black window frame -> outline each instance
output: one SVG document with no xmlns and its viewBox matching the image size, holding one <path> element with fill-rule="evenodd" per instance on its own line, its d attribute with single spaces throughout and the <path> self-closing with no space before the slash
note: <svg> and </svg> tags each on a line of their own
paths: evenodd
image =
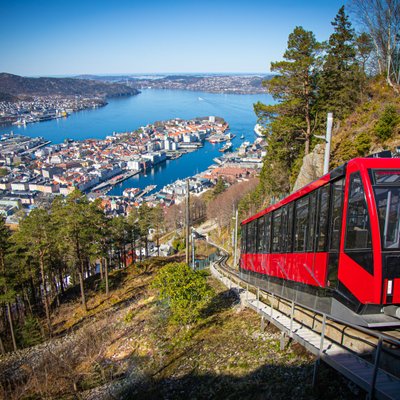
<svg viewBox="0 0 400 400">
<path fill-rule="evenodd" d="M 329 209 L 328 236 L 328 246 L 327 248 L 329 252 L 335 252 L 333 253 L 339 252 L 340 248 L 340 244 L 342 229 L 343 212 L 344 196 L 345 181 L 345 177 L 340 177 L 342 178 L 330 182 L 330 192 L 329 199 L 330 205 Z M 335 205 L 334 200 L 335 200 L 334 193 L 340 193 L 341 197 L 340 198 L 340 203 L 336 209 L 340 210 L 338 217 L 339 217 L 338 224 L 338 228 L 337 247 L 332 247 L 333 235 L 333 229 L 335 221 L 333 219 L 333 214 Z M 340 192 L 335 192 L 335 185 L 340 182 L 341 184 Z"/>
<path fill-rule="evenodd" d="M 315 190 L 308 194 L 309 198 L 308 224 L 308 229 L 306 241 L 306 252 L 315 252 L 315 245 L 317 225 L 317 191 Z"/>
<path fill-rule="evenodd" d="M 265 253 L 268 254 L 271 252 L 271 219 L 272 221 L 271 214 L 273 213 L 269 213 L 264 216 L 265 218 L 265 225 L 264 223 L 265 231 Z"/>
<path fill-rule="evenodd" d="M 359 171 L 357 171 L 350 174 L 349 179 L 349 186 L 347 203 L 346 220 L 346 225 L 344 245 L 344 249 L 346 253 L 356 252 L 363 251 L 372 251 L 372 239 L 371 220 L 370 211 L 368 207 L 368 203 L 366 197 L 364 182 L 363 182 L 361 174 Z M 350 212 L 350 208 L 351 204 L 350 200 L 352 187 L 352 183 L 358 175 L 358 179 L 359 178 L 362 190 L 362 201 L 366 211 L 368 217 L 367 222 L 368 222 L 368 226 L 366 230 L 369 238 L 369 247 L 348 247 L 349 234 L 350 220 L 351 217 Z"/>
<path fill-rule="evenodd" d="M 273 253 L 277 254 L 281 253 L 282 243 L 281 237 L 282 221 L 282 208 L 278 208 L 280 209 L 275 210 L 272 212 L 271 223 L 271 253 Z M 275 231 L 276 223 L 275 221 L 279 221 L 279 226 L 276 233 Z M 276 238 L 276 243 L 275 241 Z"/>
<path fill-rule="evenodd" d="M 303 196 L 295 201 L 294 213 L 293 242 L 293 253 L 303 253 L 307 252 L 307 241 L 309 226 L 308 227 L 309 221 L 309 207 L 310 203 L 309 194 Z M 303 206 L 304 210 L 307 210 L 307 216 L 302 220 L 307 221 L 306 230 L 303 241 L 303 247 L 301 250 L 297 245 L 298 241 L 296 235 L 299 231 L 298 230 L 299 221 L 298 217 L 299 213 L 299 209 L 298 204 L 307 200 L 307 205 Z"/>
<path fill-rule="evenodd" d="M 295 202 L 292 201 L 292 202 L 288 204 L 288 215 L 287 232 L 286 247 L 287 253 L 292 253 L 293 251 L 294 237 L 293 238 L 294 224 L 294 208 Z"/>
<path fill-rule="evenodd" d="M 315 252 L 327 252 L 328 248 L 329 238 L 329 225 L 330 203 L 330 192 L 331 194 L 330 183 L 319 188 L 318 191 L 317 201 L 318 205 L 318 210 L 316 219 L 317 223 L 316 226 L 317 228 L 316 235 Z M 327 200 L 325 204 L 324 210 L 325 218 L 325 224 L 324 228 L 321 223 L 322 207 L 323 194 L 327 194 Z M 325 233 L 323 241 L 321 245 L 321 237 L 322 239 L 321 232 Z"/>
<path fill-rule="evenodd" d="M 259 253 L 263 253 L 265 238 L 265 229 L 264 225 L 265 223 L 264 216 L 260 216 L 262 217 L 257 218 L 257 247 L 256 252 Z"/>
</svg>

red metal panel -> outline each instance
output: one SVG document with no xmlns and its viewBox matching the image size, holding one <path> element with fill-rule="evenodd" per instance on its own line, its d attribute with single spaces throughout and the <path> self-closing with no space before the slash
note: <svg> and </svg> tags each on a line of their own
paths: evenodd
<svg viewBox="0 0 400 400">
<path fill-rule="evenodd" d="M 339 268 L 339 279 L 351 292 L 361 303 L 380 303 L 380 299 L 376 300 L 374 296 L 374 289 L 375 281 L 373 276 L 344 253 L 342 253 Z"/>
<path fill-rule="evenodd" d="M 246 254 L 242 255 L 242 268 L 265 275 L 269 275 L 274 277 L 297 282 L 318 287 L 326 287 L 327 265 L 328 253 L 289 253 L 287 254 Z M 314 268 L 312 262 L 316 262 Z"/>
<path fill-rule="evenodd" d="M 393 284 L 393 298 L 392 302 L 395 304 L 400 304 L 400 278 L 395 278 Z"/>
<path fill-rule="evenodd" d="M 346 171 L 345 194 L 345 201 L 343 213 L 338 277 L 360 302 L 380 304 L 383 300 L 382 285 L 382 269 L 381 242 L 378 216 L 373 191 L 368 172 L 369 169 L 389 169 L 400 168 L 400 159 L 370 158 L 357 158 L 348 162 Z M 356 171 L 360 171 L 364 187 L 370 219 L 373 249 L 374 267 L 374 274 L 370 274 L 344 253 L 344 242 L 345 238 L 349 175 Z M 256 272 L 315 286 L 326 286 L 327 266 L 328 253 L 294 253 L 292 254 L 242 255 L 242 267 Z M 331 174 L 327 174 L 274 205 L 267 208 L 242 222 L 244 224 L 272 211 L 301 197 L 330 181 Z M 395 279 L 394 284 L 393 303 L 400 303 L 400 279 Z"/>
</svg>

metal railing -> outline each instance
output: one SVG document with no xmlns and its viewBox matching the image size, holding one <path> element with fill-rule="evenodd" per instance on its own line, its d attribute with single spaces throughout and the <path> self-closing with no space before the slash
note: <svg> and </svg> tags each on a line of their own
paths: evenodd
<svg viewBox="0 0 400 400">
<path fill-rule="evenodd" d="M 286 314 L 280 310 L 279 311 L 290 318 L 290 326 L 288 334 L 293 339 L 293 324 L 295 320 L 295 313 L 296 309 L 302 312 L 306 310 L 314 313 L 314 317 L 318 316 L 322 317 L 321 328 L 319 332 L 314 325 L 310 328 L 316 333 L 320 334 L 320 342 L 313 375 L 313 384 L 316 383 L 318 368 L 323 355 L 324 344 L 326 339 L 327 327 L 337 328 L 332 322 L 338 324 L 343 325 L 342 338 L 340 342 L 335 341 L 338 345 L 351 352 L 357 355 L 357 352 L 345 346 L 343 337 L 345 334 L 346 329 L 350 328 L 355 331 L 376 339 L 374 343 L 368 342 L 368 345 L 375 349 L 375 352 L 372 363 L 373 367 L 372 377 L 368 389 L 368 398 L 373 399 L 375 393 L 378 373 L 380 369 L 380 362 L 382 358 L 382 353 L 392 353 L 392 348 L 400 349 L 400 340 L 384 333 L 359 326 L 340 319 L 331 315 L 301 304 L 297 303 L 293 300 L 278 296 L 264 290 L 261 291 L 259 287 L 250 284 L 240 279 L 239 275 L 234 271 L 228 271 L 231 269 L 224 264 L 228 255 L 222 255 L 218 261 L 214 263 L 214 266 L 219 266 L 219 273 L 246 290 L 246 302 L 249 302 L 249 293 L 255 293 L 258 312 L 260 312 L 260 292 L 263 292 L 267 297 L 270 309 L 271 319 L 274 311 L 274 302 L 278 301 L 278 306 L 280 301 L 290 305 L 290 313 Z M 364 338 L 360 338 L 360 342 L 367 340 Z M 400 362 L 400 354 L 396 357 Z M 271 301 L 268 297 L 273 297 Z"/>
</svg>

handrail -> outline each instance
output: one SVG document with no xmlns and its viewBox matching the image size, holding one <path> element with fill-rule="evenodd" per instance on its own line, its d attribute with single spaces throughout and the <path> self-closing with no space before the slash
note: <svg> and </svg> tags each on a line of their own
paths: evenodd
<svg viewBox="0 0 400 400">
<path fill-rule="evenodd" d="M 388 342 L 397 346 L 400 346 L 400 339 L 395 338 L 387 335 L 383 333 L 363 327 L 354 324 L 343 320 L 337 317 L 335 317 L 329 314 L 326 314 L 326 317 L 332 321 L 337 322 L 346 326 L 367 334 L 374 337 L 378 339 L 382 339 L 383 341 Z M 306 306 L 295 301 L 282 296 L 278 296 L 274 294 L 274 296 L 279 297 L 289 302 L 293 301 L 295 305 L 298 305 L 306 309 L 322 316 L 324 314 L 321 311 L 308 306 Z M 212 245 L 216 246 L 228 255 L 227 251 L 221 247 L 211 242 L 208 242 Z M 265 290 L 261 290 L 261 291 L 272 295 L 272 293 Z M 238 275 L 238 279 L 243 282 L 244 282 Z M 256 288 L 258 287 L 254 285 L 248 284 Z M 226 268 L 231 269 L 228 265 Z M 228 270 L 227 273 L 232 274 Z"/>
<path fill-rule="evenodd" d="M 385 334 L 353 324 L 314 309 L 295 302 L 294 300 L 288 300 L 288 299 L 263 290 L 269 296 L 275 297 L 291 303 L 289 336 L 293 338 L 293 327 L 294 311 L 297 305 L 306 310 L 313 312 L 317 315 L 322 316 L 322 325 L 320 335 L 320 343 L 316 361 L 314 366 L 313 379 L 313 387 L 316 383 L 319 365 L 321 360 L 324 356 L 324 343 L 326 334 L 327 318 L 336 323 L 343 325 L 344 329 L 351 328 L 356 331 L 361 332 L 378 339 L 378 343 L 367 343 L 371 346 L 375 348 L 375 355 L 372 364 L 372 375 L 367 387 L 368 399 L 373 399 L 380 389 L 377 389 L 378 371 L 382 371 L 390 376 L 390 372 L 386 371 L 379 366 L 380 362 L 381 354 L 385 349 L 382 343 L 387 342 L 397 346 L 400 346 L 400 340 L 389 336 Z M 246 283 L 246 301 L 248 300 L 249 286 L 257 289 L 256 296 L 257 304 L 256 309 L 259 310 L 260 294 L 260 288 L 242 280 L 238 274 L 234 273 L 230 267 L 226 265 L 225 261 L 228 255 L 226 251 L 222 251 L 226 253 L 220 257 L 214 264 L 214 266 L 219 266 L 221 276 L 227 276 L 230 283 L 232 278 L 240 288 L 242 283 Z M 341 343 L 340 346 L 351 352 L 358 353 Z M 271 311 L 271 318 L 273 310 L 273 303 L 269 300 Z M 351 379 L 357 383 L 354 377 Z M 328 359 L 323 358 L 329 363 Z M 283 313 L 287 316 L 289 314 Z M 312 330 L 315 331 L 313 326 Z M 384 398 L 386 398 L 384 393 Z"/>
</svg>

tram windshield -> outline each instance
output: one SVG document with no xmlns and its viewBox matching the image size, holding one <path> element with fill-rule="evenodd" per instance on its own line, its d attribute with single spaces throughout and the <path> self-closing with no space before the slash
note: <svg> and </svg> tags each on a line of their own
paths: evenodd
<svg viewBox="0 0 400 400">
<path fill-rule="evenodd" d="M 386 170 L 388 171 L 381 170 L 379 171 L 374 171 L 374 189 L 377 206 L 383 248 L 389 250 L 400 250 L 400 171 Z"/>
</svg>

